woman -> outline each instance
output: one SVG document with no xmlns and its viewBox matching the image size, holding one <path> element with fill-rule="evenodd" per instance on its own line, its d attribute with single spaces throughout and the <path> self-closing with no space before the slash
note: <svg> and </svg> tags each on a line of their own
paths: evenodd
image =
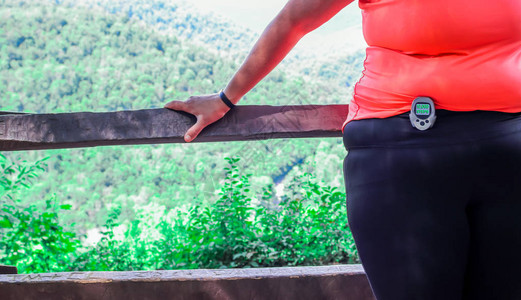
<svg viewBox="0 0 521 300">
<path fill-rule="evenodd" d="M 343 128 L 344 143 L 349 152 L 344 162 L 349 222 L 363 264 L 376 297 L 382 299 L 521 299 L 521 217 L 521 0 L 359 0 L 363 15 L 364 33 L 368 46 L 363 76 L 357 84 Z M 243 64 L 221 94 L 192 97 L 185 102 L 172 101 L 165 107 L 192 113 L 197 117 L 197 123 L 186 132 L 185 141 L 191 142 L 203 128 L 224 116 L 232 105 L 224 103 L 227 98 L 234 104 L 277 65 L 302 37 L 331 18 L 353 0 L 290 0 L 266 29 Z M 420 96 L 432 98 L 437 117 L 434 126 L 426 130 L 415 128 L 409 117 L 413 101 Z"/>
</svg>

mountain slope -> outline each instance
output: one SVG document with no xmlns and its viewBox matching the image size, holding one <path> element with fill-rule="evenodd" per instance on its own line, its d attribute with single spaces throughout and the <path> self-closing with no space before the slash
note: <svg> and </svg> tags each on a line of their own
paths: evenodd
<svg viewBox="0 0 521 300">
<path fill-rule="evenodd" d="M 0 9 L 0 102 L 2 109 L 36 112 L 99 111 L 159 107 L 171 99 L 184 99 L 191 94 L 212 92 L 225 84 L 238 65 L 236 61 L 168 33 L 160 31 L 144 22 L 116 14 L 110 14 L 100 8 L 51 3 L 47 1 L 20 2 L 12 0 L 3 0 Z M 80 230 L 100 226 L 106 219 L 110 206 L 122 206 L 122 218 L 133 219 L 135 207 L 154 201 L 169 208 L 187 203 L 201 203 L 214 200 L 223 177 L 226 156 L 240 156 L 243 169 L 252 174 L 252 190 L 260 197 L 266 188 L 272 189 L 275 181 L 287 181 L 303 170 L 321 174 L 321 179 L 341 186 L 341 160 L 345 152 L 339 139 L 322 141 L 318 139 L 294 140 L 278 140 L 186 145 L 159 145 L 8 153 L 10 157 L 19 157 L 28 160 L 50 156 L 48 170 L 31 190 L 25 191 L 22 197 L 26 201 L 43 198 L 52 193 L 73 206 L 73 211 L 66 217 L 69 223 L 77 223 Z M 269 76 L 240 103 L 253 104 L 346 103 L 346 96 L 339 93 L 334 85 L 287 74 L 280 69 Z"/>
</svg>

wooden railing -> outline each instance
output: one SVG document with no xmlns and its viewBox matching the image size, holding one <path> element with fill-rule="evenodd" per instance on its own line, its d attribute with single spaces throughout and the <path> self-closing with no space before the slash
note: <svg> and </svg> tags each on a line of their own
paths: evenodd
<svg viewBox="0 0 521 300">
<path fill-rule="evenodd" d="M 0 275 L 3 274 L 17 274 L 17 268 L 13 266 L 8 266 L 0 265 Z"/>
<path fill-rule="evenodd" d="M 16 275 L 16 268 L 0 266 L 0 274 L 0 299 L 224 299 L 348 299 L 357 300 L 374 299 L 366 277 L 361 265 L 341 265 L 340 266 L 318 267 L 167 271 L 135 272 L 84 272 Z M 0 151 L 30 150 L 140 144 L 175 143 L 184 143 L 183 136 L 195 121 L 195 117 L 190 114 L 162 109 L 95 113 L 88 112 L 53 114 L 38 114 L 0 113 Z M 341 127 L 347 115 L 348 105 L 304 105 L 300 106 L 238 106 L 220 120 L 204 129 L 193 142 L 210 142 L 239 141 L 284 138 L 341 137 Z"/>
<path fill-rule="evenodd" d="M 148 109 L 144 110 L 95 113 L 88 112 L 53 114 L 0 114 L 0 151 L 30 150 L 118 145 L 172 143 L 184 143 L 183 136 L 195 121 L 195 117 L 190 114 L 163 109 Z M 348 105 L 303 105 L 301 106 L 238 106 L 228 113 L 221 119 L 203 130 L 193 142 L 216 142 L 253 140 L 282 138 L 341 137 L 341 126 L 347 115 Z"/>
<path fill-rule="evenodd" d="M 138 299 L 241 299 L 282 299 L 286 300 L 325 299 L 365 300 L 374 299 L 364 272 L 360 265 L 342 265 L 338 266 L 270 268 L 207 270 L 148 271 L 128 272 L 73 272 L 40 274 L 0 275 L 0 298 L 5 300 L 32 299 L 121 299 L 125 300 Z"/>
</svg>

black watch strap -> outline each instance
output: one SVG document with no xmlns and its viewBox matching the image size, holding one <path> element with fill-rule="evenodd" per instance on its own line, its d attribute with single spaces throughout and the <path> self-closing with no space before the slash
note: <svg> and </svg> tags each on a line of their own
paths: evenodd
<svg viewBox="0 0 521 300">
<path fill-rule="evenodd" d="M 224 92 L 222 89 L 219 94 L 220 97 L 223 102 L 231 109 L 233 109 L 235 106 L 224 93 Z"/>
</svg>

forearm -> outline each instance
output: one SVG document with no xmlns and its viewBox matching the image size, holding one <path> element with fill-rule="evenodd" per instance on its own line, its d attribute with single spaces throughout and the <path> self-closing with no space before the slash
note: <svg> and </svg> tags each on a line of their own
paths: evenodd
<svg viewBox="0 0 521 300">
<path fill-rule="evenodd" d="M 279 16 L 270 23 L 261 36 L 239 69 L 232 78 L 224 91 L 231 101 L 236 103 L 263 78 L 275 68 L 302 37 L 302 33 L 298 32 L 283 18 Z"/>
<path fill-rule="evenodd" d="M 340 10 L 354 0 L 291 0 L 267 27 L 239 69 L 234 75 L 224 91 L 233 103 L 237 103 L 242 97 L 277 66 L 304 35 L 313 30 L 328 20 Z"/>
</svg>

